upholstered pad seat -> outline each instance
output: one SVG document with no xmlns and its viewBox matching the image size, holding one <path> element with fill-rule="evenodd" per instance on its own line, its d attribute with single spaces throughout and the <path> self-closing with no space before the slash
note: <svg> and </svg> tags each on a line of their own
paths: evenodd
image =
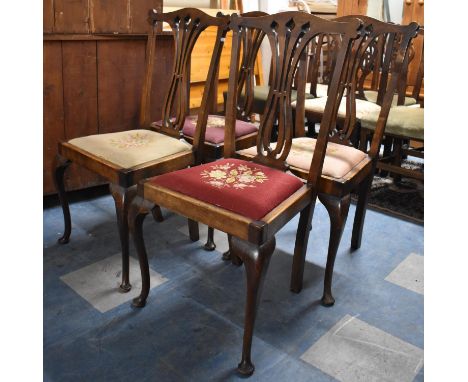
<svg viewBox="0 0 468 382">
<path fill-rule="evenodd" d="M 369 113 L 374 112 L 380 112 L 380 106 L 374 103 L 368 101 L 356 99 L 356 117 L 358 120 L 360 119 Z M 327 97 L 319 97 L 321 98 L 307 99 L 305 101 L 305 110 L 310 112 L 323 113 L 325 109 L 325 106 L 327 101 Z M 342 98 L 338 112 L 338 116 L 342 118 L 346 117 L 346 99 Z M 292 102 L 292 106 L 295 107 L 296 102 Z"/>
<path fill-rule="evenodd" d="M 322 171 L 322 175 L 338 179 L 345 177 L 348 173 L 362 161 L 367 158 L 367 154 L 352 147 L 328 142 L 326 154 Z M 305 171 L 309 171 L 316 143 L 316 139 L 305 137 L 293 138 L 291 149 L 286 161 L 291 166 Z M 257 154 L 257 147 L 252 147 L 248 149 L 239 151 L 238 154 L 252 157 Z M 274 148 L 274 143 L 271 148 Z"/>
<path fill-rule="evenodd" d="M 375 103 L 377 102 L 378 92 L 373 90 L 367 90 L 363 92 L 365 96 L 368 101 Z M 402 106 L 409 106 L 413 105 L 417 103 L 416 99 L 411 97 L 405 97 L 404 102 Z M 398 100 L 398 96 L 399 95 L 395 94 L 392 101 L 392 106 L 397 106 Z"/>
<path fill-rule="evenodd" d="M 123 168 L 130 168 L 151 161 L 175 154 L 185 152 L 189 152 L 193 149 L 187 142 L 174 138 L 149 130 L 140 129 L 136 130 L 112 133 L 93 135 L 71 139 L 68 143 L 95 156 L 106 160 Z"/>
<path fill-rule="evenodd" d="M 272 168 L 247 161 L 236 159 L 224 159 L 218 161 L 169 173 L 152 178 L 146 183 L 146 187 L 160 186 L 241 215 L 254 220 L 260 219 L 304 185 L 302 181 L 294 176 Z"/>
<path fill-rule="evenodd" d="M 414 107 L 398 106 L 396 107 L 392 107 L 390 110 L 385 129 L 385 133 L 403 137 L 411 139 L 424 140 L 424 108 Z M 370 130 L 375 130 L 376 123 L 380 113 L 371 113 L 366 118 L 361 120 L 361 126 Z"/>
<path fill-rule="evenodd" d="M 224 138 L 225 116 L 209 115 L 205 135 L 205 141 L 214 144 L 219 144 L 224 142 Z M 235 133 L 236 138 L 244 136 L 258 131 L 258 127 L 251 123 L 240 120 L 236 120 Z M 194 138 L 198 116 L 187 116 L 182 131 L 185 136 Z"/>
</svg>

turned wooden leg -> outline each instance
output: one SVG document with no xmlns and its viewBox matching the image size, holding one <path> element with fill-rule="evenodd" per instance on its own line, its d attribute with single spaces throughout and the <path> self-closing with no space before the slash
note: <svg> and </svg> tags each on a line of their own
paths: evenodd
<svg viewBox="0 0 468 382">
<path fill-rule="evenodd" d="M 233 254 L 231 250 L 232 246 L 232 235 L 229 235 L 228 233 L 228 240 L 229 250 L 223 253 L 222 258 L 225 261 L 231 261 L 232 264 L 237 266 L 241 266 L 243 263 L 243 262 L 237 255 Z"/>
<path fill-rule="evenodd" d="M 136 307 L 144 307 L 149 293 L 150 285 L 150 279 L 148 259 L 144 242 L 142 228 L 144 219 L 154 206 L 153 204 L 145 200 L 141 196 L 136 196 L 130 205 L 128 215 L 128 221 L 129 229 L 133 237 L 135 247 L 137 251 L 140 267 L 142 282 L 142 289 L 140 294 L 137 298 L 133 299 L 132 305 Z"/>
<path fill-rule="evenodd" d="M 355 250 L 360 248 L 361 244 L 362 235 L 367 206 L 372 184 L 374 170 L 372 170 L 370 174 L 367 178 L 363 180 L 359 186 L 358 193 L 358 199 L 356 207 L 352 234 L 351 245 L 351 249 Z"/>
<path fill-rule="evenodd" d="M 115 203 L 118 227 L 122 254 L 122 282 L 120 286 L 120 290 L 125 293 L 131 290 L 131 286 L 129 279 L 129 244 L 128 213 L 128 208 L 132 198 L 135 196 L 135 187 L 128 189 L 112 183 L 109 186 L 112 197 L 113 196 Z"/>
<path fill-rule="evenodd" d="M 57 190 L 63 213 L 64 219 L 64 233 L 62 237 L 58 239 L 59 244 L 64 244 L 68 243 L 71 233 L 71 219 L 68 200 L 66 195 L 64 183 L 64 174 L 66 170 L 71 163 L 71 161 L 57 154 L 56 159 L 56 166 L 54 176 L 55 185 Z"/>
<path fill-rule="evenodd" d="M 275 239 L 274 237 L 265 243 L 259 246 L 232 236 L 232 252 L 241 258 L 245 265 L 247 281 L 247 290 L 245 312 L 242 358 L 237 370 L 243 375 L 249 375 L 253 374 L 255 368 L 251 360 L 251 349 L 253 333 L 256 315 L 265 276 L 272 255 L 275 248 Z"/>
<path fill-rule="evenodd" d="M 347 218 L 351 198 L 349 193 L 340 199 L 326 194 L 320 194 L 319 198 L 327 209 L 330 219 L 330 235 L 328 253 L 325 274 L 324 287 L 324 291 L 322 299 L 322 305 L 327 306 L 332 306 L 335 301 L 332 295 L 331 289 L 334 264 L 337 252 L 344 228 Z"/>
<path fill-rule="evenodd" d="M 204 246 L 204 249 L 207 251 L 213 251 L 216 247 L 215 243 L 214 242 L 214 228 L 210 227 L 208 227 L 208 230 L 207 241 Z"/>
<path fill-rule="evenodd" d="M 162 214 L 161 208 L 157 205 L 155 205 L 151 211 L 152 213 L 152 215 L 155 221 L 159 222 L 163 222 L 164 220 L 164 218 Z"/>
<path fill-rule="evenodd" d="M 194 242 L 199 240 L 199 227 L 198 222 L 194 221 L 195 220 L 188 219 L 188 223 L 189 233 L 190 240 Z"/>
<path fill-rule="evenodd" d="M 299 293 L 302 289 L 303 285 L 303 277 L 305 262 L 308 241 L 312 225 L 311 223 L 315 204 L 308 206 L 301 211 L 300 216 L 296 237 L 292 269 L 291 275 L 290 290 L 295 293 Z"/>
</svg>

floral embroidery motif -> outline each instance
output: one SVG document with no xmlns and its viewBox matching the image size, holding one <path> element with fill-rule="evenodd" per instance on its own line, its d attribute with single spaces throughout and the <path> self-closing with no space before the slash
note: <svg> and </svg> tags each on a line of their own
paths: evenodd
<svg viewBox="0 0 468 382">
<path fill-rule="evenodd" d="M 147 134 L 143 133 L 130 133 L 119 139 L 111 139 L 110 142 L 112 145 L 117 147 L 121 149 L 146 146 L 152 141 L 151 137 Z"/>
<path fill-rule="evenodd" d="M 211 166 L 211 170 L 205 170 L 201 173 L 201 177 L 206 179 L 205 182 L 215 187 L 219 188 L 230 187 L 238 189 L 243 189 L 249 187 L 253 188 L 258 183 L 262 183 L 268 180 L 268 178 L 260 169 L 243 165 L 239 165 L 232 163 L 226 163 L 224 164 Z"/>
<path fill-rule="evenodd" d="M 212 128 L 224 128 L 225 124 L 225 119 L 222 117 L 210 115 L 208 118 L 207 123 L 207 127 Z M 195 126 L 196 125 L 198 117 L 199 116 L 190 116 L 192 117 L 188 117 L 192 122 Z"/>
</svg>

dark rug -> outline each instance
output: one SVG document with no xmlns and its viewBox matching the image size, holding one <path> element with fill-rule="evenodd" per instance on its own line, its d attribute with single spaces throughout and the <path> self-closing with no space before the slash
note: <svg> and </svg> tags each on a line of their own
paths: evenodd
<svg viewBox="0 0 468 382">
<path fill-rule="evenodd" d="M 382 177 L 375 175 L 368 204 L 369 208 L 407 220 L 422 225 L 424 224 L 424 187 L 423 182 L 414 179 L 404 178 L 395 183 L 392 177 Z M 423 172 L 423 164 L 421 163 L 405 160 L 402 166 L 410 169 L 414 169 Z M 357 198 L 353 196 L 355 202 Z"/>
</svg>

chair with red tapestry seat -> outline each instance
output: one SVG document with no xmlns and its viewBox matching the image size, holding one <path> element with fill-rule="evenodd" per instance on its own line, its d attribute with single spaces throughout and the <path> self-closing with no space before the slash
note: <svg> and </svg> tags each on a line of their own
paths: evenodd
<svg viewBox="0 0 468 382">
<path fill-rule="evenodd" d="M 244 37 L 241 67 L 241 74 L 236 91 L 245 96 L 241 101 L 240 96 L 237 108 L 237 116 L 235 130 L 236 144 L 240 147 L 246 148 L 255 144 L 258 131 L 257 125 L 251 123 L 250 119 L 253 97 L 254 65 L 259 49 L 264 37 L 263 33 L 255 31 Z M 210 161 L 223 157 L 224 141 L 225 115 L 217 112 L 218 86 L 214 85 L 209 99 L 199 107 L 208 109 L 209 113 L 206 125 L 205 139 L 203 151 L 204 155 L 203 161 Z M 185 77 L 172 76 L 171 91 L 167 96 L 165 103 L 165 108 L 169 114 L 170 100 L 175 97 L 183 98 L 183 108 L 176 110 L 174 119 L 184 120 L 182 133 L 185 140 L 192 144 L 195 137 L 198 115 L 190 115 L 189 107 L 190 103 L 190 72 L 187 68 Z M 256 17 L 268 15 L 267 13 L 256 11 L 242 14 L 242 17 Z M 157 121 L 150 125 L 158 131 L 161 127 L 162 121 Z M 191 62 L 188 58 L 185 66 Z M 215 83 L 219 82 L 217 77 Z"/>
<path fill-rule="evenodd" d="M 356 191 L 358 195 L 351 242 L 351 247 L 354 251 L 360 247 L 368 197 L 378 157 L 378 148 L 381 142 L 388 110 L 392 105 L 394 94 L 398 87 L 401 70 L 410 44 L 418 29 L 418 25 L 414 23 L 404 26 L 387 23 L 367 17 L 361 16 L 367 31 L 361 38 L 355 41 L 353 48 L 353 59 L 350 63 L 347 77 L 343 79 L 346 94 L 338 108 L 338 119 L 342 121 L 330 131 L 330 141 L 325 155 L 322 173 L 318 186 L 318 197 L 326 208 L 330 218 L 330 235 L 322 301 L 323 306 L 332 306 L 335 301 L 331 289 L 334 263 L 348 214 L 352 191 Z M 384 52 L 384 70 L 380 74 L 380 93 L 384 95 L 376 114 L 379 121 L 370 152 L 362 151 L 354 147 L 352 140 L 356 126 L 356 88 L 361 75 L 362 62 L 368 55 L 369 50 L 380 41 L 385 41 Z M 316 149 L 316 139 L 297 135 L 292 141 L 292 145 L 287 161 L 291 172 L 304 179 L 308 179 L 309 163 Z M 300 293 L 302 286 L 308 232 L 304 237 L 296 242 L 290 287 L 293 292 Z M 239 158 L 246 159 L 255 155 L 256 147 L 236 152 Z M 309 102 L 303 97 L 298 97 L 296 112 L 301 103 Z M 346 16 L 339 19 L 341 21 L 351 20 L 353 17 Z M 303 121 L 304 117 L 299 115 L 297 120 Z M 325 96 L 323 106 L 327 100 Z"/>
<path fill-rule="evenodd" d="M 79 137 L 59 144 L 55 180 L 64 215 L 65 231 L 59 242 L 68 243 L 71 232 L 71 223 L 70 212 L 64 185 L 64 173 L 72 161 L 100 175 L 109 181 L 111 193 L 115 201 L 122 254 L 122 282 L 120 289 L 126 293 L 131 287 L 129 279 L 129 252 L 127 216 L 128 207 L 131 199 L 134 195 L 136 183 L 142 179 L 187 167 L 196 162 L 195 153 L 201 154 L 202 150 L 196 150 L 200 138 L 195 138 L 192 146 L 182 139 L 183 118 L 169 122 L 169 112 L 172 108 L 185 109 L 184 97 L 167 97 L 163 114 L 164 126 L 157 132 L 150 129 L 149 116 L 151 102 L 150 98 L 152 83 L 156 44 L 157 23 L 166 22 L 170 24 L 175 37 L 175 63 L 172 78 L 183 79 L 186 67 L 186 59 L 190 56 L 193 46 L 202 32 L 209 27 L 216 27 L 217 35 L 210 67 L 212 72 L 216 72 L 225 36 L 228 30 L 229 16 L 220 15 L 213 17 L 199 10 L 187 8 L 164 14 L 158 14 L 152 10 L 149 15 L 150 31 L 148 36 L 146 52 L 146 65 L 142 95 L 139 126 L 129 126 L 130 130 L 120 132 Z M 190 239 L 198 240 L 198 223 L 189 220 Z M 155 206 L 154 215 L 158 220 L 162 220 L 159 207 Z M 177 88 L 178 81 L 172 82 L 169 94 L 175 93 L 174 86 Z"/>
<path fill-rule="evenodd" d="M 235 128 L 236 146 L 246 148 L 254 145 L 257 139 L 258 127 L 249 120 L 252 112 L 253 96 L 254 66 L 257 55 L 264 37 L 262 31 L 252 31 L 244 36 L 241 66 L 241 73 L 236 91 L 242 95 L 243 99 L 239 98 L 237 109 L 237 116 Z M 222 157 L 224 148 L 224 131 L 226 123 L 225 116 L 217 112 L 217 87 L 218 78 L 212 84 L 213 90 L 208 98 L 200 104 L 200 109 L 209 111 L 206 127 L 205 138 L 203 146 L 203 162 L 209 162 Z M 183 138 L 193 145 L 197 125 L 198 115 L 190 115 L 189 107 L 190 103 L 188 99 L 183 103 L 185 107 L 177 111 L 179 120 L 185 118 L 182 130 Z M 190 71 L 187 71 L 187 77 L 183 79 L 184 83 L 179 89 L 188 89 L 184 92 L 175 92 L 169 93 L 168 97 L 178 97 L 186 99 L 190 96 Z M 208 227 L 207 241 L 204 246 L 205 250 L 212 251 L 216 249 L 216 245 L 214 241 L 214 231 L 212 227 Z M 243 13 L 242 17 L 256 17 L 269 15 L 267 13 L 258 11 Z M 152 122 L 151 126 L 157 131 L 161 129 L 162 121 Z M 180 79 L 172 78 L 173 84 Z"/>
<path fill-rule="evenodd" d="M 255 369 L 250 357 L 254 324 L 263 281 L 270 259 L 275 247 L 275 234 L 298 213 L 302 213 L 300 231 L 309 231 L 317 194 L 317 187 L 331 127 L 335 125 L 337 105 L 343 92 L 339 90 L 342 74 L 348 60 L 351 43 L 357 36 L 362 26 L 358 19 L 344 23 L 333 22 L 301 12 L 285 12 L 274 15 L 254 18 L 232 16 L 230 25 L 233 35 L 226 116 L 224 159 L 159 176 L 140 182 L 129 212 L 129 224 L 138 254 L 142 276 L 142 290 L 140 296 L 133 301 L 134 306 L 141 307 L 145 305 L 150 289 L 149 267 L 142 231 L 144 218 L 155 204 L 169 209 L 190 219 L 204 223 L 228 234 L 233 255 L 241 259 L 245 265 L 247 280 L 247 291 L 242 358 L 237 370 L 244 375 L 251 375 Z M 315 154 L 309 164 L 310 168 L 306 182 L 286 172 L 288 168 L 286 160 L 290 150 L 293 133 L 291 98 L 292 83 L 301 57 L 310 40 L 321 33 L 332 33 L 341 36 L 342 44 L 338 51 L 327 103 L 316 145 Z M 257 139 L 257 154 L 251 161 L 235 159 L 235 129 L 237 94 L 235 90 L 238 84 L 240 55 L 244 33 L 252 29 L 262 30 L 273 51 L 272 80 Z M 198 116 L 197 132 L 202 138 L 208 114 L 206 110 Z M 278 139 L 274 148 L 271 144 L 271 132 L 276 118 L 278 122 Z"/>
</svg>

